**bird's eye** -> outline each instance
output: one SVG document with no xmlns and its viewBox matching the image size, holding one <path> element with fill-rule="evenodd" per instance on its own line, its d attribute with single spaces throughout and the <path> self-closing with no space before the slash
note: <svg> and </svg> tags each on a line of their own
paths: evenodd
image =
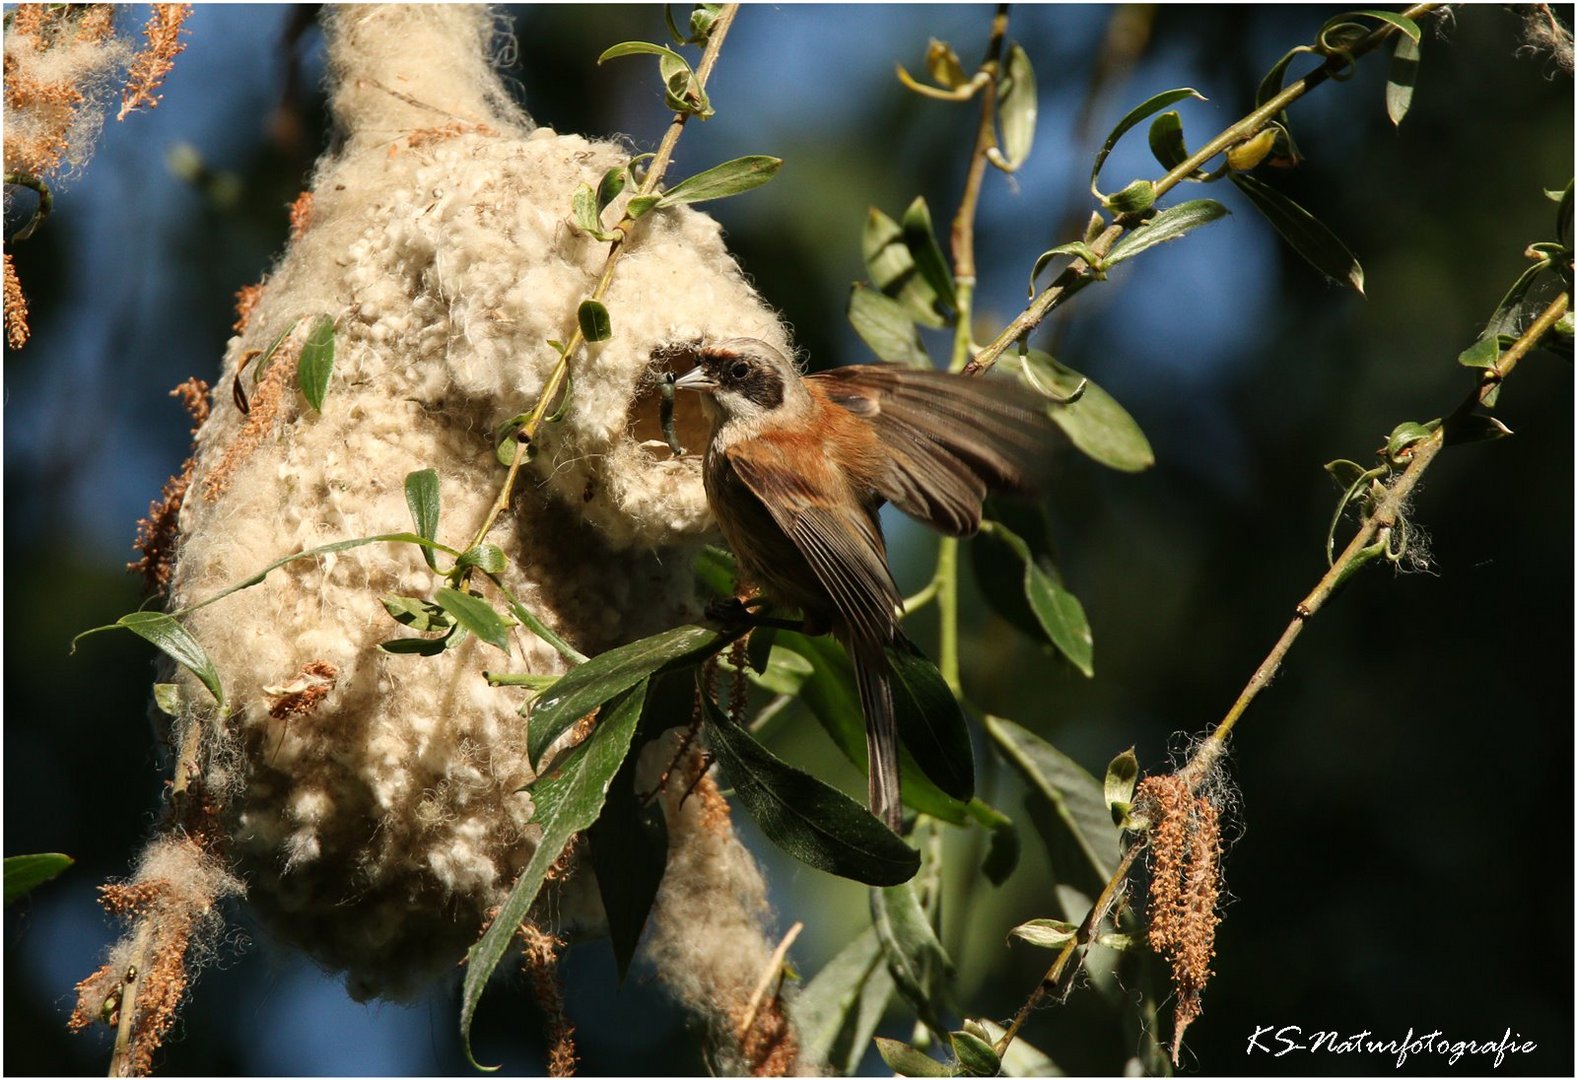
<svg viewBox="0 0 1577 1080">
<path fill-rule="evenodd" d="M 749 375 L 749 368 L 748 364 L 742 361 L 737 361 L 729 368 L 729 375 L 731 379 L 738 381 L 744 380 Z"/>
</svg>

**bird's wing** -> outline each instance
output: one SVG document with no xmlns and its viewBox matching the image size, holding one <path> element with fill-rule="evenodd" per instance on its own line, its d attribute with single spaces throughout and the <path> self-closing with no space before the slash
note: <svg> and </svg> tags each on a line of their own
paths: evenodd
<svg viewBox="0 0 1577 1080">
<path fill-rule="evenodd" d="M 989 488 L 1017 490 L 1040 488 L 1049 472 L 1054 446 L 1053 425 L 1043 411 L 1026 402 L 1021 390 L 1008 383 L 927 370 L 875 364 L 849 366 L 806 377 L 834 403 L 872 424 L 891 460 L 877 491 L 899 508 L 950 535 L 966 535 L 978 529 L 982 502 Z"/>
<path fill-rule="evenodd" d="M 891 641 L 895 619 L 895 609 L 901 598 L 886 563 L 885 548 L 875 514 L 853 493 L 826 489 L 847 482 L 818 456 L 808 456 L 821 467 L 812 476 L 792 467 L 784 450 L 771 439 L 757 438 L 733 446 L 724 452 L 736 476 L 755 495 L 805 559 L 851 632 L 858 638 L 878 644 Z"/>
</svg>

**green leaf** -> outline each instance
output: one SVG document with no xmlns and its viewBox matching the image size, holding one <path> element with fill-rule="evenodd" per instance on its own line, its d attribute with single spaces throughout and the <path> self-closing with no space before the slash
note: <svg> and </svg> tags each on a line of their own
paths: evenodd
<svg viewBox="0 0 1577 1080">
<path fill-rule="evenodd" d="M 874 1041 L 883 1060 L 900 1077 L 943 1077 L 955 1075 L 951 1067 L 935 1060 L 920 1050 L 901 1041 L 877 1036 Z"/>
<path fill-rule="evenodd" d="M 1174 110 L 1161 113 L 1152 123 L 1149 130 L 1149 144 L 1153 155 L 1161 166 L 1168 171 L 1180 166 L 1188 157 L 1180 114 Z"/>
<path fill-rule="evenodd" d="M 450 615 L 436 604 L 421 598 L 394 594 L 385 594 L 379 598 L 387 612 L 398 622 L 420 632 L 446 631 L 454 625 L 454 621 Z"/>
<path fill-rule="evenodd" d="M 1570 245 L 1572 238 L 1573 204 L 1573 181 L 1569 180 L 1564 189 L 1558 194 L 1555 239 L 1562 243 Z"/>
<path fill-rule="evenodd" d="M 1115 246 L 1104 261 L 1108 269 L 1154 246 L 1177 239 L 1194 229 L 1228 215 L 1228 209 L 1216 200 L 1200 199 L 1178 204 L 1160 211 L 1146 222 L 1126 234 Z"/>
<path fill-rule="evenodd" d="M 895 717 L 900 739 L 921 769 L 943 792 L 965 803 L 975 794 L 974 761 L 967 723 L 963 711 L 936 666 L 907 639 L 902 637 L 896 645 L 887 647 L 886 655 L 891 671 L 891 686 Z"/>
<path fill-rule="evenodd" d="M 436 471 L 430 468 L 408 473 L 404 481 L 405 497 L 418 535 L 430 541 L 435 540 L 441 511 L 439 483 Z M 432 548 L 422 547 L 422 554 L 430 568 L 437 569 Z"/>
<path fill-rule="evenodd" d="M 951 273 L 934 234 L 932 219 L 924 197 L 917 197 L 906 210 L 902 222 L 902 237 L 918 271 L 937 296 L 949 307 L 956 309 L 958 305 Z"/>
<path fill-rule="evenodd" d="M 571 205 L 574 222 L 577 228 L 597 240 L 605 242 L 612 239 L 614 234 L 603 230 L 597 197 L 588 183 L 582 182 L 573 193 Z"/>
<path fill-rule="evenodd" d="M 998 108 L 1001 131 L 1002 155 L 1010 170 L 1016 170 L 1027 158 L 1032 147 L 1038 115 L 1038 99 L 1036 82 L 1033 68 L 1025 50 L 1016 42 L 1010 46 L 1006 60 Z"/>
<path fill-rule="evenodd" d="M 606 170 L 600 181 L 595 194 L 595 208 L 598 214 L 613 202 L 626 186 L 628 174 L 627 166 L 621 165 Z"/>
<path fill-rule="evenodd" d="M 1229 177 L 1296 252 L 1317 270 L 1334 282 L 1352 287 L 1362 296 L 1364 289 L 1364 273 L 1356 258 L 1330 230 L 1300 206 L 1284 195 L 1252 176 L 1240 173 L 1230 173 Z"/>
<path fill-rule="evenodd" d="M 393 639 L 379 643 L 379 649 L 387 653 L 398 655 L 410 655 L 433 656 L 440 655 L 451 646 L 450 636 L 439 638 L 403 638 Z"/>
<path fill-rule="evenodd" d="M 643 195 L 632 197 L 626 205 L 626 213 L 632 221 L 639 219 L 661 202 L 663 196 L 657 195 Z"/>
<path fill-rule="evenodd" d="M 435 601 L 460 625 L 482 640 L 506 653 L 509 651 L 508 626 L 493 607 L 484 599 L 447 587 L 442 587 L 436 592 Z"/>
<path fill-rule="evenodd" d="M 1418 26 L 1413 20 L 1395 12 L 1375 9 L 1366 9 L 1338 15 L 1328 19 L 1317 36 L 1317 40 L 1323 40 L 1329 32 L 1344 25 L 1354 25 L 1353 20 L 1361 17 L 1373 19 L 1390 25 L 1401 31 L 1403 37 L 1416 43 L 1421 40 L 1421 32 Z"/>
<path fill-rule="evenodd" d="M 1031 348 L 1022 361 L 1015 357 L 1004 356 L 999 364 L 1010 370 L 1018 362 L 1025 382 L 1051 401 L 1047 413 L 1080 451 L 1099 463 L 1123 472 L 1138 472 L 1153 466 L 1155 459 L 1151 447 L 1139 426 L 1120 404 L 1095 383 L 1045 353 Z M 1082 385 L 1083 392 L 1076 401 L 1066 404 L 1056 403 L 1073 395 Z"/>
<path fill-rule="evenodd" d="M 611 320 L 605 306 L 594 299 L 588 299 L 581 302 L 577 310 L 577 319 L 583 336 L 588 343 L 597 343 L 608 339 L 611 335 Z"/>
<path fill-rule="evenodd" d="M 1051 1077 L 1064 1075 L 1063 1071 L 1044 1053 L 1030 1044 L 1020 1034 L 1012 1042 L 1003 1056 L 1003 1075 L 1011 1077 Z M 979 1024 L 984 1031 L 986 1040 L 994 1045 L 1005 1036 L 1005 1029 L 988 1019 L 980 1019 Z M 1148 1075 L 1162 1075 L 1161 1070 L 1157 1069 Z"/>
<path fill-rule="evenodd" d="M 696 554 L 693 570 L 698 589 L 705 597 L 726 598 L 733 595 L 737 570 L 732 554 L 719 547 L 707 545 Z"/>
<path fill-rule="evenodd" d="M 938 293 L 919 272 L 913 254 L 905 241 L 904 230 L 899 224 L 873 206 L 868 211 L 866 223 L 862 233 L 862 253 L 872 284 L 885 295 L 901 304 L 911 320 L 932 328 L 941 328 L 947 324 L 940 311 Z"/>
<path fill-rule="evenodd" d="M 683 56 L 663 46 L 643 41 L 626 41 L 610 47 L 599 56 L 597 61 L 599 65 L 610 59 L 631 55 L 644 54 L 655 55 L 677 66 L 682 65 L 684 69 L 689 69 L 689 65 Z"/>
<path fill-rule="evenodd" d="M 1145 179 L 1137 179 L 1104 200 L 1103 205 L 1116 215 L 1134 215 L 1146 213 L 1153 207 L 1156 199 L 1155 185 L 1152 181 Z"/>
<path fill-rule="evenodd" d="M 1139 771 L 1135 750 L 1131 746 L 1112 760 L 1107 769 L 1103 787 L 1105 800 L 1112 817 L 1113 824 L 1122 829 L 1127 821 L 1133 799 Z"/>
<path fill-rule="evenodd" d="M 1487 369 L 1495 367 L 1500 355 L 1499 336 L 1486 332 L 1485 336 L 1458 355 L 1457 362 L 1464 367 Z"/>
<path fill-rule="evenodd" d="M 534 805 L 533 822 L 541 826 L 542 836 L 511 892 L 477 944 L 468 951 L 462 994 L 460 1028 L 467 1060 L 479 1069 L 469 1042 L 471 1025 L 479 998 L 520 924 L 535 901 L 549 868 L 556 862 L 573 835 L 591 826 L 599 815 L 610 786 L 627 755 L 645 697 L 645 681 L 633 686 L 605 712 L 593 731 L 556 771 L 536 782 L 529 791 Z"/>
<path fill-rule="evenodd" d="M 889 886 L 909 880 L 919 868 L 920 856 L 866 809 L 841 792 L 776 758 L 740 727 L 732 723 L 703 694 L 707 741 L 741 804 L 771 841 L 793 856 L 814 868 L 870 885 Z"/>
<path fill-rule="evenodd" d="M 993 885 L 1002 885 L 1015 870 L 1021 856 L 1021 847 L 1017 828 L 1013 821 L 976 798 L 967 805 L 974 820 L 989 830 L 989 841 L 987 854 L 981 865 L 982 872 Z"/>
<path fill-rule="evenodd" d="M 1146 100 L 1132 110 L 1114 127 L 1096 156 L 1091 174 L 1090 185 L 1092 194 L 1104 203 L 1108 200 L 1100 191 L 1097 185 L 1099 173 L 1111 151 L 1123 135 L 1140 122 L 1181 100 L 1192 98 L 1202 101 L 1209 100 L 1191 88 L 1180 88 L 1162 92 Z"/>
<path fill-rule="evenodd" d="M 828 1075 L 853 1076 L 896 987 L 884 961 L 884 954 L 874 926 L 868 926 L 817 973 L 803 988 L 795 1000 L 794 1009 L 803 1063 L 824 1065 Z"/>
<path fill-rule="evenodd" d="M 503 571 L 507 561 L 501 549 L 496 545 L 484 542 L 465 552 L 458 558 L 455 565 L 457 570 L 474 567 L 489 575 L 497 575 Z"/>
<path fill-rule="evenodd" d="M 950 1032 L 952 1049 L 961 1070 L 961 1075 L 991 1077 L 1001 1075 L 1002 1062 L 992 1046 L 984 1040 L 968 1031 Z"/>
<path fill-rule="evenodd" d="M 1397 425 L 1388 436 L 1384 454 L 1393 459 L 1407 451 L 1411 446 L 1430 437 L 1433 431 L 1433 426 L 1407 421 Z"/>
<path fill-rule="evenodd" d="M 1096 277 L 1104 273 L 1105 265 L 1104 260 L 1084 241 L 1074 241 L 1057 246 L 1042 253 L 1033 265 L 1029 283 L 1029 296 L 1033 298 L 1036 281 L 1045 267 L 1055 258 L 1065 256 L 1084 261 Z"/>
<path fill-rule="evenodd" d="M 115 625 L 129 630 L 153 644 L 172 659 L 193 673 L 209 691 L 222 709 L 225 702 L 224 693 L 217 670 L 200 645 L 187 629 L 172 615 L 153 611 L 137 611 L 121 617 Z"/>
<path fill-rule="evenodd" d="M 152 688 L 152 695 L 155 705 L 164 715 L 177 718 L 181 716 L 184 710 L 184 695 L 181 685 L 177 683 L 155 682 Z"/>
<path fill-rule="evenodd" d="M 785 650 L 806 660 L 812 669 L 808 676 L 800 676 L 797 685 L 781 689 L 797 691 L 797 696 L 815 716 L 846 758 L 864 774 L 868 767 L 864 719 L 853 681 L 852 667 L 843 647 L 828 637 L 813 637 L 781 630 L 774 637 L 775 644 L 783 647 L 774 651 L 774 656 Z M 918 811 L 960 826 L 970 817 L 963 803 L 942 791 L 917 764 L 906 745 L 900 748 L 902 802 Z"/>
<path fill-rule="evenodd" d="M 1397 36 L 1396 45 L 1390 62 L 1385 93 L 1387 113 L 1394 126 L 1400 125 L 1410 108 L 1420 64 L 1420 51 L 1418 42 L 1413 38 L 1403 34 Z"/>
<path fill-rule="evenodd" d="M 1444 437 L 1446 445 L 1458 445 L 1476 442 L 1491 441 L 1514 434 L 1508 427 L 1496 418 L 1482 414 L 1472 413 L 1464 416 L 1447 418 L 1444 424 Z"/>
<path fill-rule="evenodd" d="M 1056 576 L 1044 568 L 1024 540 L 999 522 L 991 522 L 989 531 L 1008 545 L 1024 565 L 1023 589 L 1030 608 L 1049 641 L 1059 649 L 1086 677 L 1093 677 L 1093 637 L 1080 602 L 1064 587 Z"/>
<path fill-rule="evenodd" d="M 1540 274 L 1548 268 L 1548 262 L 1540 261 L 1529 266 L 1521 273 L 1501 300 L 1484 328 L 1479 341 L 1459 358 L 1459 362 L 1467 366 L 1488 366 L 1498 361 L 1498 338 L 1503 335 L 1515 337 L 1523 314 L 1522 308 L 1528 294 Z M 1466 358 L 1470 352 L 1480 356 L 1487 353 L 1475 351 L 1487 348 L 1485 342 L 1497 342 L 1495 354 L 1487 364 L 1471 364 Z"/>
<path fill-rule="evenodd" d="M 527 739 L 531 761 L 540 763 L 542 753 L 567 727 L 616 695 L 655 674 L 698 663 L 726 647 L 740 632 L 723 633 L 705 626 L 685 625 L 606 651 L 566 673 L 550 690 L 537 699 L 531 713 Z"/>
<path fill-rule="evenodd" d="M 851 292 L 848 307 L 848 318 L 856 332 L 880 359 L 913 367 L 932 367 L 931 362 L 920 341 L 913 319 L 904 305 L 876 291 L 856 283 Z"/>
<path fill-rule="evenodd" d="M 952 979 L 956 973 L 955 966 L 937 937 L 913 883 L 905 883 L 896 887 L 871 890 L 872 920 L 884 949 L 888 966 L 899 992 L 915 1009 L 920 1019 L 940 1035 L 943 1027 L 936 998 L 940 981 Z"/>
<path fill-rule="evenodd" d="M 1080 766 L 1043 739 L 1009 720 L 987 716 L 984 725 L 1008 760 L 1032 788 L 1050 801 L 1060 824 L 1076 843 L 1097 879 L 1107 881 L 1118 860 L 1120 831 L 1113 826 L 1105 803 L 1103 786 Z"/>
<path fill-rule="evenodd" d="M 1263 106 L 1282 91 L 1289 64 L 1300 54 L 1319 55 L 1316 50 L 1308 46 L 1299 45 L 1293 48 L 1281 57 L 1261 81 L 1256 94 L 1256 107 Z M 1295 164 L 1301 157 L 1291 133 L 1287 115 L 1284 109 L 1273 118 L 1275 123 L 1279 124 L 1285 137 L 1287 155 Z"/>
<path fill-rule="evenodd" d="M 609 937 L 621 983 L 625 978 L 666 869 L 668 850 L 666 824 L 661 802 L 655 798 L 642 805 L 635 789 L 639 753 L 631 752 L 609 788 L 603 811 L 587 832 L 591 857 L 608 925 Z"/>
<path fill-rule="evenodd" d="M 731 160 L 686 178 L 662 194 L 658 205 L 665 207 L 727 197 L 762 186 L 773 178 L 783 163 L 782 159 L 763 155 L 754 155 Z"/>
<path fill-rule="evenodd" d="M 4 859 L 4 904 L 7 906 L 33 889 L 57 876 L 74 863 L 74 859 L 66 855 L 57 853 L 15 855 Z"/>
<path fill-rule="evenodd" d="M 495 575 L 490 574 L 489 578 L 504 598 L 509 611 L 523 626 L 552 647 L 571 663 L 577 665 L 585 663 L 588 658 L 570 645 L 543 623 L 530 609 L 526 608 L 507 586 Z"/>
<path fill-rule="evenodd" d="M 320 315 L 313 321 L 308 337 L 299 354 L 297 373 L 298 384 L 309 405 L 315 410 L 321 412 L 334 363 L 335 345 L 334 320 L 328 315 Z"/>
<path fill-rule="evenodd" d="M 1076 936 L 1078 929 L 1077 924 L 1060 920 L 1045 918 L 1036 918 L 1014 927 L 1008 937 L 1021 939 L 1036 947 L 1052 949 L 1060 949 Z"/>
</svg>

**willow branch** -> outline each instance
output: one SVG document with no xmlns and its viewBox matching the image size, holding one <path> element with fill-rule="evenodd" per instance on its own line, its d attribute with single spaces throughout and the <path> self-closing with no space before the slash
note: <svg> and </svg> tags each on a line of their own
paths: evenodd
<svg viewBox="0 0 1577 1080">
<path fill-rule="evenodd" d="M 569 377 L 569 359 L 585 341 L 577 320 L 557 362 L 534 406 L 516 435 L 517 449 L 497 498 L 469 547 L 473 548 L 485 538 L 511 501 L 517 477 L 527 455 L 526 448 L 533 442 L 564 391 Z M 664 178 L 680 135 L 692 113 L 677 111 L 661 140 L 648 170 L 634 197 L 654 194 Z M 723 42 L 740 8 L 738 3 L 725 6 L 711 28 L 701 60 L 696 70 L 695 87 L 702 92 L 717 62 Z M 615 267 L 636 222 L 627 213 L 616 226 L 600 275 L 589 299 L 601 302 L 610 287 Z"/>
<path fill-rule="evenodd" d="M 1154 194 L 1158 199 L 1212 158 L 1258 134 L 1290 105 L 1402 31 L 1387 22 L 1343 51 L 1328 56 L 1324 63 L 1215 136 L 1179 165 L 1154 182 Z M 1035 329 L 1055 308 L 1093 279 L 1090 266 L 1082 260 L 1074 260 L 1029 306 L 963 368 L 965 374 L 977 374 L 989 368 L 1006 348 Z M 1098 258 L 1105 258 L 1134 219 L 1121 215 L 1089 245 Z M 1440 9 L 1440 4 L 1426 3 L 1411 6 L 1401 14 L 1415 21 Z"/>
</svg>

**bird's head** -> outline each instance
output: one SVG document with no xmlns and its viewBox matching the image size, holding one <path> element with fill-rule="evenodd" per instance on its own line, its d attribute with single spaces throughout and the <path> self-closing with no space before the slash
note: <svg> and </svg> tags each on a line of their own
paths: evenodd
<svg viewBox="0 0 1577 1080">
<path fill-rule="evenodd" d="M 703 406 L 716 431 L 727 425 L 752 430 L 803 415 L 813 404 L 793 361 L 767 343 L 751 338 L 734 338 L 701 346 L 692 353 L 697 365 L 674 381 L 675 388 L 697 391 L 703 395 Z"/>
</svg>

